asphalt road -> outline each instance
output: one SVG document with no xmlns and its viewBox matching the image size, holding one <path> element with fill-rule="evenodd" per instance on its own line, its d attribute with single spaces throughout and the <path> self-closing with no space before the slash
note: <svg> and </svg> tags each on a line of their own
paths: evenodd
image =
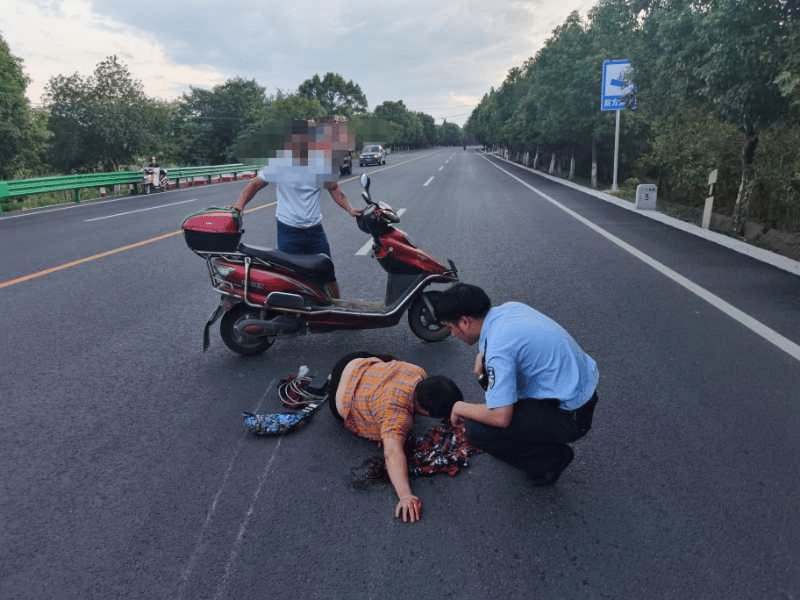
<svg viewBox="0 0 800 600">
<path fill-rule="evenodd" d="M 412 482 L 424 505 L 424 518 L 412 526 L 392 519 L 395 498 L 389 486 L 360 491 L 351 487 L 351 470 L 379 450 L 347 433 L 324 410 L 303 430 L 282 438 L 258 438 L 242 433 L 239 411 L 279 410 L 275 383 L 303 363 L 323 374 L 340 354 L 358 349 L 389 352 L 455 378 L 470 400 L 480 401 L 480 390 L 469 374 L 475 350 L 453 339 L 429 345 L 414 337 L 405 322 L 391 329 L 324 334 L 280 340 L 261 357 L 245 359 L 228 351 L 215 331 L 208 353 L 201 353 L 201 328 L 217 301 L 202 261 L 189 251 L 178 231 L 182 218 L 207 206 L 232 204 L 243 184 L 234 182 L 0 218 L 0 390 L 3 416 L 0 441 L 0 599 L 91 598 L 508 598 L 787 599 L 800 597 L 800 358 L 791 351 L 800 341 L 800 278 L 483 155 L 458 148 L 390 155 L 386 166 L 353 170 L 373 174 L 373 196 L 405 210 L 401 225 L 419 245 L 457 264 L 462 280 L 483 286 L 496 304 L 511 299 L 529 303 L 561 322 L 599 363 L 601 379 L 594 429 L 575 445 L 576 459 L 555 487 L 535 489 L 516 470 L 482 454 L 463 473 Z M 384 275 L 372 258 L 355 254 L 367 239 L 344 212 L 323 197 L 324 219 L 344 296 L 382 298 Z M 265 189 L 245 216 L 246 242 L 274 246 L 274 189 Z M 361 191 L 355 176 L 341 183 L 354 205 Z M 421 418 L 420 433 L 435 422 Z"/>
</svg>

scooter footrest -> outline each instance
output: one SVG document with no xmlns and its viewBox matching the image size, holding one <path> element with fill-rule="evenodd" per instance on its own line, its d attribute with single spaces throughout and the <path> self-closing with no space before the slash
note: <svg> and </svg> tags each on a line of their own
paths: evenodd
<svg viewBox="0 0 800 600">
<path fill-rule="evenodd" d="M 298 294 L 295 294 L 283 292 L 271 292 L 267 298 L 267 306 L 270 308 L 280 308 L 296 310 L 306 310 L 306 304 L 304 298 Z"/>
<path fill-rule="evenodd" d="M 364 310 L 379 311 L 385 308 L 384 302 L 377 300 L 347 299 L 331 299 L 331 304 L 336 307 L 343 309 Z"/>
</svg>

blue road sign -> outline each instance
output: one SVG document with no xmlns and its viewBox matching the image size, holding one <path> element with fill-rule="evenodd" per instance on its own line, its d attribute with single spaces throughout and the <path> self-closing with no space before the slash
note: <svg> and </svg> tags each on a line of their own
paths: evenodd
<svg viewBox="0 0 800 600">
<path fill-rule="evenodd" d="M 614 60 L 608 59 L 603 61 L 603 70 L 601 92 L 601 111 L 617 111 L 625 108 L 624 96 L 633 90 L 634 85 L 631 78 L 632 72 L 630 61 L 627 59 L 622 59 Z"/>
</svg>

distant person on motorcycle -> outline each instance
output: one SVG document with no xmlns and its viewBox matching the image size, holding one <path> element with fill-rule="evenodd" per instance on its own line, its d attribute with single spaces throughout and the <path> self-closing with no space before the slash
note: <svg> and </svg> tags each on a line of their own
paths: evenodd
<svg viewBox="0 0 800 600">
<path fill-rule="evenodd" d="M 596 389 L 599 377 L 596 363 L 561 326 L 545 315 L 522 303 L 512 301 L 493 308 L 485 291 L 474 285 L 458 283 L 433 298 L 436 316 L 457 338 L 470 345 L 479 343 L 479 350 L 473 371 L 486 391 L 484 404 L 456 402 L 450 415 L 454 426 L 466 420 L 468 438 L 475 446 L 524 471 L 535 485 L 554 484 L 575 455 L 569 444 L 584 436 L 591 428 L 597 397 Z"/>
<path fill-rule="evenodd" d="M 278 249 L 289 254 L 310 254 L 323 253 L 331 257 L 330 245 L 321 223 L 320 194 L 323 185 L 333 200 L 351 216 L 358 216 L 362 211 L 351 206 L 347 198 L 335 180 L 332 167 L 332 159 L 325 151 L 311 148 L 311 133 L 318 133 L 321 129 L 309 132 L 309 121 L 297 120 L 292 122 L 290 132 L 286 140 L 285 149 L 274 159 L 270 159 L 268 163 L 244 189 L 233 207 L 242 211 L 259 190 L 263 189 L 271 182 L 276 184 L 277 205 L 276 212 Z"/>
<path fill-rule="evenodd" d="M 412 493 L 408 472 L 408 464 L 404 446 L 413 427 L 415 414 L 447 419 L 455 402 L 462 399 L 461 391 L 452 380 L 441 376 L 428 376 L 424 369 L 416 365 L 398 360 L 389 355 L 376 355 L 365 352 L 354 352 L 341 358 L 332 369 L 326 388 L 331 396 L 329 404 L 335 418 L 357 436 L 376 442 L 383 447 L 386 469 L 398 499 L 393 515 L 405 522 L 416 522 L 421 518 L 422 501 Z"/>
</svg>

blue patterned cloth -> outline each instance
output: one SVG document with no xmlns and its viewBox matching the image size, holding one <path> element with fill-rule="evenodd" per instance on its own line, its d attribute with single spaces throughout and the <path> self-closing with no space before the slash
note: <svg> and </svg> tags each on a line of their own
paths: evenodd
<svg viewBox="0 0 800 600">
<path fill-rule="evenodd" d="M 255 414 L 247 412 L 242 412 L 242 419 L 244 427 L 247 431 L 256 435 L 281 435 L 295 430 L 305 424 L 309 419 L 311 414 L 301 412 L 297 413 L 286 412 L 263 414 Z"/>
</svg>

